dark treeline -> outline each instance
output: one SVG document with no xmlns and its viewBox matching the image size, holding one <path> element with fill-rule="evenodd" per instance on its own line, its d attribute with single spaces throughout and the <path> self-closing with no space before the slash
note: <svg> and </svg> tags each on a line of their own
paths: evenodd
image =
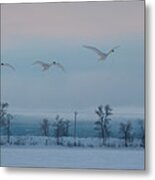
<svg viewBox="0 0 155 180">
<path fill-rule="evenodd" d="M 65 119 L 59 115 L 56 116 L 54 122 L 49 120 L 50 119 L 44 118 L 42 121 L 39 125 L 39 129 L 41 136 L 50 137 L 55 137 L 57 146 L 58 145 L 63 145 L 64 136 L 65 137 L 73 137 L 74 141 L 72 146 L 77 146 L 77 136 L 78 122 L 77 124 L 78 118 L 78 113 L 74 111 L 73 115 L 73 119 L 71 120 Z M 111 131 L 111 121 L 112 109 L 109 104 L 104 106 L 104 107 L 100 104 L 95 111 L 95 113 L 97 116 L 97 120 L 94 121 L 94 131 L 95 131 L 98 138 L 102 139 L 102 146 L 107 146 L 107 141 L 109 137 L 111 137 L 112 132 Z M 8 109 L 9 105 L 8 103 L 2 103 L 0 106 L 1 106 L 0 111 L 0 120 L 1 134 L 4 134 L 7 136 L 7 143 L 10 144 L 10 139 L 11 135 L 13 135 L 11 131 L 11 126 L 13 118 L 13 116 L 12 115 L 8 113 Z M 129 143 L 131 143 L 135 137 L 134 133 L 132 132 L 133 126 L 130 120 L 126 122 L 120 122 L 118 132 L 119 130 L 120 137 L 124 142 L 124 147 L 128 147 Z M 138 123 L 140 132 L 139 139 L 141 139 L 141 147 L 145 147 L 145 130 L 143 121 L 140 120 Z M 72 127 L 73 131 L 74 132 L 70 133 L 70 129 Z M 46 140 L 45 145 L 48 145 L 48 140 Z M 3 128 L 3 132 L 6 131 L 4 132 L 6 133 L 1 133 Z M 51 133 L 51 129 L 52 131 L 54 133 Z M 72 126 L 71 124 L 72 121 Z"/>
</svg>

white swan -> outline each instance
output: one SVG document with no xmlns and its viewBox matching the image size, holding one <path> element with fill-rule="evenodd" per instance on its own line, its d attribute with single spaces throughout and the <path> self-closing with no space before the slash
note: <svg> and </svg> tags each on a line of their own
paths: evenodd
<svg viewBox="0 0 155 180">
<path fill-rule="evenodd" d="M 1 63 L 1 66 L 5 66 L 9 67 L 13 70 L 15 70 L 15 68 L 11 65 L 8 63 Z"/>
<path fill-rule="evenodd" d="M 35 62 L 31 65 L 40 64 L 41 65 L 43 69 L 41 70 L 45 71 L 49 69 L 50 67 L 55 66 L 59 67 L 61 70 L 65 72 L 65 70 L 63 66 L 59 63 L 55 61 L 54 61 L 50 63 L 46 63 L 41 61 L 37 61 Z"/>
<path fill-rule="evenodd" d="M 116 51 L 114 50 L 118 48 L 121 46 L 117 46 L 113 48 L 106 53 L 103 52 L 95 47 L 86 45 L 83 46 L 83 47 L 91 50 L 97 53 L 99 57 L 98 61 L 99 60 L 105 60 L 109 55 L 110 54 L 114 52 Z"/>
</svg>

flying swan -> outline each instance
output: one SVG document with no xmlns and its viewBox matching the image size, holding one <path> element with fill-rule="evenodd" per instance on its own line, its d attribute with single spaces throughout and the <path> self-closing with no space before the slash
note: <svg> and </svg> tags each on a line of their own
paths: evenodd
<svg viewBox="0 0 155 180">
<path fill-rule="evenodd" d="M 65 70 L 63 66 L 59 63 L 55 61 L 54 61 L 50 63 L 46 63 L 41 61 L 37 61 L 32 64 L 33 65 L 38 64 L 42 66 L 42 71 L 50 70 L 48 69 L 51 68 L 53 66 L 55 66 L 59 68 L 63 71 L 65 72 Z"/>
<path fill-rule="evenodd" d="M 99 60 L 105 60 L 110 54 L 115 52 L 115 49 L 119 48 L 121 46 L 117 46 L 113 48 L 106 53 L 103 52 L 95 47 L 86 45 L 83 46 L 83 47 L 91 50 L 95 52 L 95 54 L 96 52 L 99 57 L 98 61 Z"/>
</svg>

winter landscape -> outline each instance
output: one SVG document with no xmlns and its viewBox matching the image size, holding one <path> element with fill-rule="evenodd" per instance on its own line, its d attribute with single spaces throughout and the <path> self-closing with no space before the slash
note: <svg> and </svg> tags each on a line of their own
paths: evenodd
<svg viewBox="0 0 155 180">
<path fill-rule="evenodd" d="M 52 120 L 45 118 L 41 120 L 42 117 L 25 116 L 15 115 L 14 117 L 7 113 L 7 104 L 2 104 L 3 123 L 1 127 L 1 165 L 4 166 L 33 167 L 40 167 L 83 168 L 116 169 L 144 169 L 144 158 L 145 140 L 144 121 L 141 119 L 136 119 L 132 117 L 124 118 L 117 117 L 110 118 L 112 115 L 112 109 L 108 105 L 104 107 L 99 106 L 95 112 L 98 117 L 96 121 L 90 120 L 78 120 L 78 112 L 73 112 L 73 120 L 65 120 L 58 115 Z"/>
<path fill-rule="evenodd" d="M 1 5 L 1 78 L 0 127 L 1 166 L 6 167 L 27 167 L 72 168 L 115 169 L 145 170 L 145 123 L 144 100 L 144 1 L 115 1 L 113 2 L 93 2 L 59 3 L 5 4 Z"/>
</svg>

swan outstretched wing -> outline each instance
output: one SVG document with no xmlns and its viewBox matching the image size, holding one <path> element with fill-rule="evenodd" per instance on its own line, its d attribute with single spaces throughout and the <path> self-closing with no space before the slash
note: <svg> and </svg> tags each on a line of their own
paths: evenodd
<svg viewBox="0 0 155 180">
<path fill-rule="evenodd" d="M 58 63 L 54 64 L 62 70 L 62 71 L 66 72 L 64 66 L 62 64 Z"/>
<path fill-rule="evenodd" d="M 121 46 L 119 44 L 118 46 L 116 46 L 112 49 L 117 49 Z"/>
<path fill-rule="evenodd" d="M 86 45 L 83 45 L 83 47 L 91 50 L 95 52 L 100 56 L 102 56 L 106 54 L 104 53 L 100 50 L 95 47 Z"/>
<path fill-rule="evenodd" d="M 45 63 L 41 61 L 35 61 L 32 65 L 38 64 L 43 65 Z"/>
<path fill-rule="evenodd" d="M 8 63 L 4 63 L 4 66 L 8 66 L 9 67 L 13 70 L 15 71 L 15 68 L 11 65 Z"/>
</svg>

